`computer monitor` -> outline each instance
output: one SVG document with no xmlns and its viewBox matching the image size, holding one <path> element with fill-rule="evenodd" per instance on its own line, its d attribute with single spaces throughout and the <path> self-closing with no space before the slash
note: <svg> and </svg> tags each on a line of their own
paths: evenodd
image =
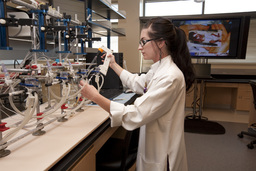
<svg viewBox="0 0 256 171">
<path fill-rule="evenodd" d="M 180 19 L 172 19 L 173 24 L 178 27 L 184 30 L 187 37 L 187 44 L 192 58 L 222 59 L 245 59 L 246 55 L 247 42 L 249 29 L 250 17 L 248 16 L 212 16 L 205 15 L 195 18 L 191 17 Z"/>
</svg>

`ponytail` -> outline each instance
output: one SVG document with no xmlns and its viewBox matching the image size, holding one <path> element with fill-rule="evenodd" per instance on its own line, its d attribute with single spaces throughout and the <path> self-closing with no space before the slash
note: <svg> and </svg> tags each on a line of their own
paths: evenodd
<svg viewBox="0 0 256 171">
<path fill-rule="evenodd" d="M 170 48 L 170 53 L 173 59 L 173 60 L 179 68 L 183 73 L 185 78 L 186 84 L 186 90 L 189 90 L 193 83 L 195 78 L 193 66 L 191 60 L 191 58 L 187 44 L 187 41 L 186 36 L 183 30 L 179 28 L 175 27 L 176 34 L 174 43 Z"/>
</svg>

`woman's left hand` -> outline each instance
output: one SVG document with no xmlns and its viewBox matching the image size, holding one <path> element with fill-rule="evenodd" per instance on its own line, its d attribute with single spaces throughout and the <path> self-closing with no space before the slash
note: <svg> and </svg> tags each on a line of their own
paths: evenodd
<svg viewBox="0 0 256 171">
<path fill-rule="evenodd" d="M 82 80 L 80 82 L 80 86 L 84 88 L 81 90 L 81 94 L 84 95 L 82 96 L 90 100 L 94 101 L 94 100 L 99 93 L 97 89 L 93 86 L 88 84 L 86 81 Z"/>
</svg>

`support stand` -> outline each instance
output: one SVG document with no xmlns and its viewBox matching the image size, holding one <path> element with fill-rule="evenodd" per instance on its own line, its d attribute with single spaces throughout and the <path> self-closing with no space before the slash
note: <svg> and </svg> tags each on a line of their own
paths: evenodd
<svg viewBox="0 0 256 171">
<path fill-rule="evenodd" d="M 8 156 L 11 152 L 10 150 L 9 150 L 4 149 L 0 150 L 0 158 Z"/>
<path fill-rule="evenodd" d="M 194 83 L 194 95 L 193 110 L 193 114 L 189 116 L 186 116 L 186 119 L 203 119 L 208 120 L 208 118 L 207 117 L 203 117 L 202 114 L 203 99 L 203 95 L 205 83 L 203 79 L 196 79 Z M 197 84 L 199 80 L 200 82 L 200 89 L 199 98 L 198 113 L 197 110 L 198 89 Z"/>
<path fill-rule="evenodd" d="M 39 129 L 33 133 L 31 134 L 34 136 L 40 136 L 45 134 L 47 132 L 41 129 L 45 128 L 43 126 L 43 123 L 39 123 L 37 126 L 37 128 L 42 127 L 42 128 Z"/>
<path fill-rule="evenodd" d="M 196 77 L 194 85 L 194 95 L 193 110 L 193 114 L 189 116 L 186 116 L 185 119 L 184 128 L 185 132 L 197 133 L 206 134 L 224 134 L 225 132 L 225 128 L 221 125 L 216 122 L 210 121 L 208 121 L 208 118 L 202 116 L 203 98 L 205 84 L 205 80 L 211 78 L 210 73 L 211 67 L 210 69 L 210 64 L 205 63 L 203 64 L 194 64 Z M 198 113 L 197 110 L 197 100 L 198 92 L 197 83 L 200 82 L 200 89 L 199 98 Z"/>
</svg>

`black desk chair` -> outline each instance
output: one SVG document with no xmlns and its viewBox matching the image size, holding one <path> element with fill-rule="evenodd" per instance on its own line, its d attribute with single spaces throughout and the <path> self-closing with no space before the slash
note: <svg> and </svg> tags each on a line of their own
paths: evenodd
<svg viewBox="0 0 256 171">
<path fill-rule="evenodd" d="M 256 123 L 253 123 L 248 129 L 248 131 L 240 131 L 242 132 L 238 134 L 238 137 L 243 138 L 243 135 L 247 135 L 253 137 L 255 137 L 256 139 Z M 255 110 L 256 108 L 256 81 L 251 81 L 249 82 L 252 88 L 253 94 L 253 100 L 254 98 L 253 102 Z M 256 144 L 256 140 L 254 140 L 250 142 L 247 146 L 249 149 L 253 149 L 254 148 L 254 144 Z"/>
<path fill-rule="evenodd" d="M 126 171 L 133 166 L 136 161 L 137 155 L 138 144 L 139 134 L 139 127 L 138 129 L 131 131 L 126 131 L 125 129 L 125 135 L 124 139 L 116 138 L 110 138 L 99 151 L 96 156 L 96 170 L 99 171 Z"/>
</svg>

